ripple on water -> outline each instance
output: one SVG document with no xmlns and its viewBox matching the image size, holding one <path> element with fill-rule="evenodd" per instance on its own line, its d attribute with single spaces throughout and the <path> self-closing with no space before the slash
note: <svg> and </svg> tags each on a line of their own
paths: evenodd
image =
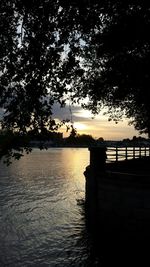
<svg viewBox="0 0 150 267">
<path fill-rule="evenodd" d="M 9 167 L 1 165 L 0 184 L 0 218 L 1 222 L 0 227 L 0 266 L 11 266 L 15 267 L 30 266 L 70 267 L 87 266 L 88 250 L 86 239 L 86 232 L 83 218 L 82 209 L 79 203 L 81 197 L 84 198 L 84 181 L 83 172 L 88 162 L 88 153 L 86 149 L 54 149 L 40 152 L 35 149 L 32 154 L 23 158 Z"/>
</svg>

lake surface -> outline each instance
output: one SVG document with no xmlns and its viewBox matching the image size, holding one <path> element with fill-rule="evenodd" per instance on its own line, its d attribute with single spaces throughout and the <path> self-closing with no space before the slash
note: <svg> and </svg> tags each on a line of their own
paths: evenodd
<svg viewBox="0 0 150 267">
<path fill-rule="evenodd" d="M 88 239 L 88 235 L 86 231 L 83 209 L 81 203 L 85 195 L 85 179 L 83 173 L 86 167 L 89 163 L 89 151 L 85 148 L 52 148 L 45 151 L 41 151 L 35 148 L 32 153 L 24 156 L 21 160 L 14 162 L 8 167 L 1 163 L 0 168 L 0 266 L 11 266 L 15 267 L 30 266 L 34 266 L 67 267 L 72 266 L 76 267 L 81 266 L 96 266 L 96 260 L 90 258 L 90 244 Z"/>
</svg>

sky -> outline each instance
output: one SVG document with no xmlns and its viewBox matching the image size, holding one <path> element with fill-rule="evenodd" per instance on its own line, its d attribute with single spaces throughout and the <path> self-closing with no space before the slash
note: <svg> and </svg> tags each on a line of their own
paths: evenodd
<svg viewBox="0 0 150 267">
<path fill-rule="evenodd" d="M 78 134 L 89 134 L 96 138 L 103 137 L 105 141 L 106 140 L 123 140 L 124 138 L 128 138 L 132 139 L 134 135 L 135 136 L 139 136 L 139 132 L 135 130 L 133 126 L 129 126 L 128 124 L 129 120 L 125 119 L 125 118 L 121 121 L 116 124 L 116 123 L 112 121 L 108 121 L 108 116 L 104 116 L 103 114 L 104 110 L 98 115 L 93 118 L 93 116 L 90 111 L 84 110 L 79 106 L 75 106 L 71 107 L 72 112 L 70 112 L 69 107 L 69 106 L 64 107 L 66 108 L 61 108 L 57 105 L 55 105 L 53 110 L 54 114 L 54 117 L 58 119 L 58 120 L 65 119 L 72 119 L 74 126 L 77 130 Z M 66 132 L 66 128 L 64 127 L 58 131 L 63 132 L 63 137 L 67 137 L 69 133 Z M 140 136 L 147 137 L 146 135 L 142 135 Z"/>
<path fill-rule="evenodd" d="M 135 130 L 133 126 L 129 126 L 128 124 L 129 120 L 125 119 L 122 119 L 124 120 L 118 122 L 118 124 L 112 121 L 108 121 L 108 116 L 104 116 L 103 114 L 104 110 L 98 115 L 96 115 L 93 119 L 93 116 L 90 111 L 85 110 L 83 109 L 79 106 L 73 106 L 71 107 L 71 111 L 70 113 L 70 109 L 68 105 L 67 104 L 65 108 L 60 108 L 59 104 L 55 104 L 53 108 L 53 117 L 60 121 L 60 120 L 64 119 L 68 119 L 73 121 L 73 124 L 76 129 L 78 134 L 87 134 L 92 135 L 95 139 L 102 137 L 106 140 L 122 140 L 126 138 L 132 139 L 134 135 L 135 136 L 139 136 L 139 132 Z M 58 131 L 63 133 L 63 137 L 67 137 L 69 134 L 69 132 L 66 132 L 66 127 L 63 127 Z M 0 117 L 2 117 L 2 111 L 0 111 Z M 147 136 L 145 135 L 140 135 L 142 136 L 147 138 Z"/>
</svg>

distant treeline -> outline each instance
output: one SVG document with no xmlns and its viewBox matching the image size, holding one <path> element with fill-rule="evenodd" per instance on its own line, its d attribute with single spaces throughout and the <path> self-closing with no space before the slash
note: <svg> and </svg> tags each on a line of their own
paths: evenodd
<svg viewBox="0 0 150 267">
<path fill-rule="evenodd" d="M 45 131 L 43 133 L 39 133 L 34 131 L 30 131 L 26 134 L 21 134 L 17 132 L 7 131 L 1 131 L 0 134 L 0 148 L 3 147 L 3 149 L 7 149 L 9 147 L 14 148 L 23 146 L 30 147 L 40 147 L 40 148 L 52 146 L 83 146 L 85 147 L 97 145 L 104 145 L 108 146 L 115 145 L 129 145 L 142 143 L 145 144 L 150 144 L 150 140 L 140 136 L 139 137 L 133 136 L 133 138 L 131 139 L 127 138 L 120 141 L 104 140 L 103 136 L 99 138 L 95 138 L 91 135 L 87 134 L 78 134 L 76 130 L 74 129 L 73 129 L 70 134 L 68 138 L 63 138 L 63 134 L 59 132 L 55 132 Z"/>
</svg>

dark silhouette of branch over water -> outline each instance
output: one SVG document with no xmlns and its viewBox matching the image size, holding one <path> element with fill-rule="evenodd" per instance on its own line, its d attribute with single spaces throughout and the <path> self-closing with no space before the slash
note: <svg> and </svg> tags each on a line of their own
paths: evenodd
<svg viewBox="0 0 150 267">
<path fill-rule="evenodd" d="M 110 120 L 117 122 L 125 115 L 140 133 L 150 134 L 150 108 L 149 101 L 150 75 L 149 71 L 150 67 L 150 43 L 149 34 L 150 24 L 149 20 L 150 10 L 146 0 L 133 0 L 128 1 L 106 0 L 83 1 L 73 0 L 67 1 L 61 0 L 55 1 L 39 0 L 30 2 L 1 0 L 0 5 L 1 15 L 0 34 L 0 87 L 0 107 L 2 112 L 1 121 L 1 127 L 24 134 L 30 131 L 41 133 L 47 129 L 53 131 L 57 130 L 65 122 L 66 118 L 62 119 L 62 122 L 57 122 L 53 117 L 53 104 L 58 103 L 62 107 L 68 102 L 72 104 L 79 104 L 96 114 L 105 106 Z"/>
</svg>

